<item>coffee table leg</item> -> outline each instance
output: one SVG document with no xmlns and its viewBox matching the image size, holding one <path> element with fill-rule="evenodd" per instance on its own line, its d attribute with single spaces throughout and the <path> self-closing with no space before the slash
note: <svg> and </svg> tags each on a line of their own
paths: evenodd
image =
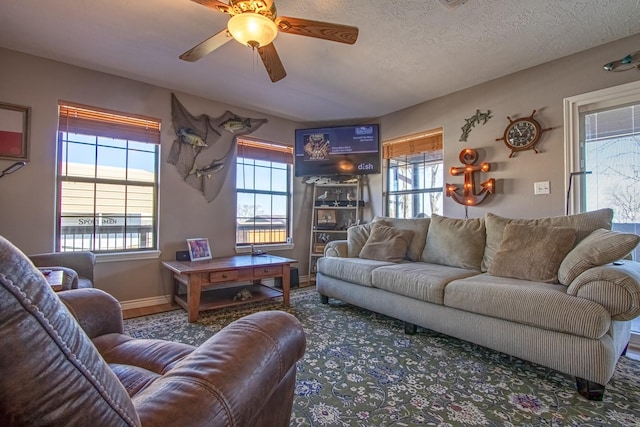
<svg viewBox="0 0 640 427">
<path fill-rule="evenodd" d="M 283 268 L 282 284 L 283 300 L 285 306 L 289 306 L 290 284 L 290 270 L 291 270 L 289 265 L 284 265 Z"/>
<path fill-rule="evenodd" d="M 169 270 L 171 283 L 173 284 L 173 294 L 172 305 L 178 305 L 176 296 L 179 295 L 180 285 L 180 284 L 174 275 L 175 274 L 173 271 Z"/>
<path fill-rule="evenodd" d="M 189 283 L 187 287 L 187 292 L 188 318 L 189 324 L 197 321 L 199 317 L 199 310 L 201 294 L 202 283 L 201 274 L 192 274 L 189 279 Z"/>
</svg>

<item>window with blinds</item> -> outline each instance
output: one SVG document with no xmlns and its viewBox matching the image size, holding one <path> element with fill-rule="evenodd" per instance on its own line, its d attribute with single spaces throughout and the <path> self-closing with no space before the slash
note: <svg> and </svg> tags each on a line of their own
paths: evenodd
<svg viewBox="0 0 640 427">
<path fill-rule="evenodd" d="M 604 208 L 612 208 L 614 212 L 612 230 L 640 235 L 640 86 L 634 91 L 625 92 L 618 100 L 614 97 L 606 101 L 587 103 L 579 108 L 579 134 L 577 151 L 579 155 L 579 169 L 587 174 L 575 176 L 574 186 L 577 184 L 577 205 L 580 211 L 588 211 Z M 632 344 L 640 345 L 640 317 L 631 322 Z M 636 262 L 640 259 L 640 249 L 636 248 L 631 255 Z"/>
<path fill-rule="evenodd" d="M 291 232 L 290 216 L 291 194 L 291 170 L 293 163 L 293 148 L 284 145 L 244 138 L 237 140 L 236 183 L 236 246 L 283 244 L 290 242 Z"/>
<path fill-rule="evenodd" d="M 434 213 L 442 214 L 443 178 L 442 129 L 440 128 L 389 140 L 383 142 L 383 157 L 387 163 L 387 182 L 386 203 L 387 215 L 392 217 L 403 218 L 430 216 Z"/>
<path fill-rule="evenodd" d="M 583 212 L 608 207 L 614 210 L 614 228 L 640 234 L 640 152 L 640 102 L 631 104 L 591 110 L 586 109 L 580 113 L 581 133 L 580 150 L 581 162 L 588 174 L 577 177 L 581 180 L 580 203 Z"/>
<path fill-rule="evenodd" d="M 59 108 L 57 169 L 58 187 L 58 221 L 57 240 L 59 252 L 89 250 L 99 253 L 127 252 L 157 249 L 157 207 L 158 163 L 161 120 L 60 101 Z"/>
</svg>

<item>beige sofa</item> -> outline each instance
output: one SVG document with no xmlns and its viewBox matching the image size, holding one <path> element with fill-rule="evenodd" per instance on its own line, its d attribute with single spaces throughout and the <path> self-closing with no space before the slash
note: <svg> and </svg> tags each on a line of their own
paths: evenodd
<svg viewBox="0 0 640 427">
<path fill-rule="evenodd" d="M 317 290 L 325 304 L 331 297 L 402 320 L 407 333 L 414 333 L 419 326 L 481 345 L 576 377 L 578 389 L 588 399 L 601 400 L 606 385 L 612 376 L 618 359 L 626 350 L 630 337 L 630 321 L 640 315 L 640 265 L 633 261 L 617 262 L 633 250 L 639 241 L 639 236 L 611 231 L 613 213 L 609 208 L 570 216 L 530 219 L 508 219 L 489 213 L 483 218 L 460 220 L 435 215 L 431 218 L 397 219 L 376 217 L 372 223 L 349 228 L 347 240 L 329 242 L 325 249 L 325 256 L 318 260 Z"/>
</svg>

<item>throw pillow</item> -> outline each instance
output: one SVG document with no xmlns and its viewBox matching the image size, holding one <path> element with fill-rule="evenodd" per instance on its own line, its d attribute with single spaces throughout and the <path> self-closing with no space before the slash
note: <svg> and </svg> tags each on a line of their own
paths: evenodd
<svg viewBox="0 0 640 427">
<path fill-rule="evenodd" d="M 637 246 L 640 241 L 640 236 L 634 234 L 611 231 L 603 229 L 598 229 L 593 232 L 574 247 L 564 259 L 561 264 L 559 269 L 558 276 L 560 283 L 568 286 L 575 278 L 585 271 L 593 267 L 607 264 L 620 259 L 624 257 L 632 251 Z"/>
<path fill-rule="evenodd" d="M 458 219 L 443 217 L 433 213 L 431 220 L 424 250 L 421 257 L 424 262 L 476 270 L 480 270 L 485 244 L 485 227 L 483 218 L 471 219 Z"/>
<path fill-rule="evenodd" d="M 515 219 L 505 218 L 488 212 L 485 216 L 486 236 L 486 244 L 482 264 L 482 271 L 486 271 L 491 263 L 502 241 L 505 226 L 509 223 L 514 223 L 524 225 L 551 227 L 568 227 L 573 228 L 576 232 L 576 244 L 586 237 L 593 231 L 601 228 L 610 230 L 612 226 L 613 210 L 608 208 L 567 216 L 549 217 L 533 219 Z"/>
<path fill-rule="evenodd" d="M 559 267 L 565 257 L 573 247 L 576 236 L 575 230 L 568 227 L 549 227 L 522 225 L 510 223 L 505 226 L 502 242 L 492 262 L 488 269 L 488 273 L 495 276 L 508 277 L 532 281 L 548 283 L 557 283 Z"/>
<path fill-rule="evenodd" d="M 349 227 L 347 230 L 347 250 L 349 258 L 353 258 L 358 257 L 362 249 L 366 243 L 369 238 L 371 230 L 372 223 Z M 388 223 L 384 221 L 380 223 L 384 225 L 389 225 Z"/>
<path fill-rule="evenodd" d="M 372 222 L 383 221 L 395 228 L 413 231 L 413 235 L 407 251 L 407 259 L 411 261 L 419 261 L 423 252 L 430 223 L 430 218 L 399 218 L 383 217 L 375 216 Z"/>
<path fill-rule="evenodd" d="M 396 262 L 400 262 L 405 258 L 408 246 L 413 234 L 411 230 L 403 230 L 392 227 L 377 222 L 372 224 L 371 231 L 369 238 L 359 254 L 360 258 L 383 261 Z"/>
</svg>

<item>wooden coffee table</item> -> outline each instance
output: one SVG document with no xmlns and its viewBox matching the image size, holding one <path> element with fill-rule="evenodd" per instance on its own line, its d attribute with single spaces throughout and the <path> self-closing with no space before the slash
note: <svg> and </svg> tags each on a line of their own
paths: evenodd
<svg viewBox="0 0 640 427">
<path fill-rule="evenodd" d="M 187 310 L 189 323 L 197 321 L 201 311 L 264 300 L 282 296 L 284 305 L 289 305 L 290 277 L 290 267 L 296 260 L 270 255 L 253 256 L 249 255 L 234 256 L 194 262 L 184 261 L 166 261 L 161 264 L 170 271 L 174 286 L 173 296 L 175 303 Z M 260 280 L 269 278 L 282 278 L 282 291 L 263 285 Z M 243 288 L 248 289 L 252 297 L 244 301 L 233 298 Z M 248 285 L 242 285 L 237 282 L 252 282 Z"/>
</svg>

